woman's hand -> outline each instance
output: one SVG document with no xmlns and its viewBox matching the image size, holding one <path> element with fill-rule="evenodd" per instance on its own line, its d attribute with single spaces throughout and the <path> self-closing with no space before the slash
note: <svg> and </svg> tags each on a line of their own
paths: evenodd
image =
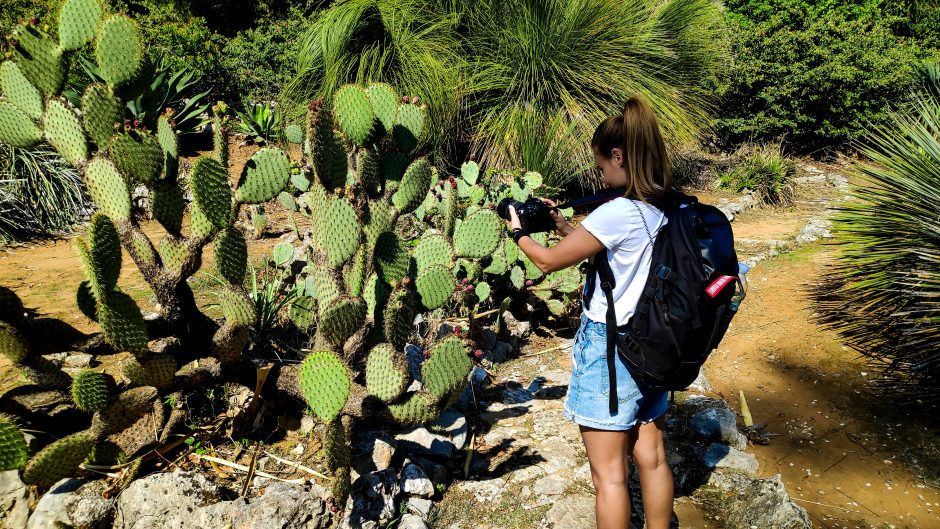
<svg viewBox="0 0 940 529">
<path fill-rule="evenodd" d="M 557 208 L 557 204 L 550 199 L 544 198 L 540 198 L 540 200 L 552 208 L 549 213 L 552 219 L 555 223 L 555 229 L 556 233 L 563 237 L 564 237 L 571 233 L 575 229 L 567 221 Z"/>
<path fill-rule="evenodd" d="M 521 224 L 517 215 L 514 207 L 510 205 L 508 208 L 510 219 L 504 221 L 510 230 L 517 229 L 521 229 Z"/>
</svg>

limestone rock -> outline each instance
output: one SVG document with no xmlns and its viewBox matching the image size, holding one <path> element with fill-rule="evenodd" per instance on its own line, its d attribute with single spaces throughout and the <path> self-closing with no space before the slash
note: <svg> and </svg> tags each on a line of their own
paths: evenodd
<svg viewBox="0 0 940 529">
<path fill-rule="evenodd" d="M 116 501 L 115 497 L 105 498 L 104 493 L 109 485 L 103 480 L 94 480 L 84 484 L 67 498 L 66 507 L 69 520 L 74 529 L 108 529 L 112 526 L 113 511 Z"/>
<path fill-rule="evenodd" d="M 360 476 L 353 484 L 349 499 L 346 506 L 347 515 L 343 517 L 340 527 L 344 529 L 367 529 L 375 527 L 384 527 L 397 515 L 396 498 L 399 488 L 399 483 L 395 471 L 391 468 L 380 471 L 373 472 Z"/>
<path fill-rule="evenodd" d="M 400 529 L 428 529 L 428 526 L 423 519 L 419 516 L 411 514 L 404 514 L 401 518 L 398 527 Z"/>
<path fill-rule="evenodd" d="M 746 438 L 737 430 L 736 417 L 733 411 L 723 408 L 708 408 L 694 414 L 689 421 L 690 428 L 699 436 L 708 441 L 720 441 L 741 449 L 746 448 Z"/>
<path fill-rule="evenodd" d="M 399 434 L 395 438 L 400 448 L 404 453 L 443 459 L 447 461 L 451 460 L 456 450 L 456 446 L 449 438 L 431 433 L 429 430 L 423 427 L 417 427 Z"/>
<path fill-rule="evenodd" d="M 431 425 L 431 429 L 449 437 L 455 446 L 457 450 L 461 450 L 465 446 L 469 431 L 467 421 L 465 416 L 457 411 L 450 410 L 441 414 Z"/>
<path fill-rule="evenodd" d="M 575 495 L 562 498 L 555 502 L 546 514 L 545 520 L 550 528 L 557 529 L 596 529 L 595 512 L 595 501 L 593 497 L 582 495 Z"/>
<path fill-rule="evenodd" d="M 65 478 L 55 484 L 41 497 L 29 519 L 26 529 L 43 529 L 52 528 L 59 524 L 71 525 L 68 515 L 67 507 L 70 497 L 85 481 L 73 478 Z"/>
<path fill-rule="evenodd" d="M 714 469 L 726 469 L 740 471 L 751 475 L 755 475 L 759 468 L 759 464 L 755 456 L 721 443 L 712 443 L 701 457 L 702 462 L 706 467 Z"/>
<path fill-rule="evenodd" d="M 17 470 L 0 472 L 0 526 L 4 529 L 19 529 L 26 526 L 29 514 L 29 489 L 22 481 Z"/>
<path fill-rule="evenodd" d="M 435 488 L 433 483 L 419 466 L 409 462 L 404 466 L 400 483 L 401 491 L 412 496 L 429 498 L 435 495 Z"/>
<path fill-rule="evenodd" d="M 378 430 L 376 431 L 367 431 L 357 434 L 352 444 L 353 465 L 359 475 L 378 470 L 384 470 L 390 466 L 399 444 L 387 431 Z"/>
<path fill-rule="evenodd" d="M 744 492 L 744 501 L 735 502 L 727 519 L 727 527 L 762 527 L 781 529 L 811 529 L 813 525 L 805 509 L 795 504 L 790 498 L 786 491 L 780 475 L 778 474 L 770 478 L 754 480 Z"/>
</svg>

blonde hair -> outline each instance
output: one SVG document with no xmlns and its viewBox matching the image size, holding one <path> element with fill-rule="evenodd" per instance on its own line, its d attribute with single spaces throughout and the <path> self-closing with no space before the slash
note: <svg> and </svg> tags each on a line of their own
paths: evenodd
<svg viewBox="0 0 940 529">
<path fill-rule="evenodd" d="M 645 201 L 649 198 L 660 198 L 673 187 L 665 146 L 656 116 L 649 104 L 640 96 L 633 96 L 625 104 L 622 115 L 608 117 L 597 127 L 592 138 L 591 146 L 603 157 L 610 158 L 614 148 L 622 149 L 627 182 L 625 196 Z"/>
</svg>

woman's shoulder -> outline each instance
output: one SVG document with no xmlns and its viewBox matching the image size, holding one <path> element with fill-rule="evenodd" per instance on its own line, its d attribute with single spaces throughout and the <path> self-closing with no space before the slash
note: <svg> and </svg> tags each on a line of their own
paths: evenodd
<svg viewBox="0 0 940 529">
<path fill-rule="evenodd" d="M 658 215 L 662 214 L 662 212 L 650 204 L 637 200 L 629 199 L 625 197 L 618 197 L 598 207 L 588 215 L 586 220 L 591 219 L 594 221 L 605 221 L 612 220 L 624 222 L 635 218 L 638 222 L 641 215 L 646 217 Z"/>
</svg>

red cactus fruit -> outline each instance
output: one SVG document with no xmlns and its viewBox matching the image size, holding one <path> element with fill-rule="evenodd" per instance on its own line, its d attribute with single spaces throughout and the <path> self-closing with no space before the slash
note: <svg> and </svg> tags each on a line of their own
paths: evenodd
<svg viewBox="0 0 940 529">
<path fill-rule="evenodd" d="M 474 285 L 471 284 L 466 286 L 465 290 L 471 292 L 474 290 Z"/>
<path fill-rule="evenodd" d="M 455 334 L 459 336 L 462 332 L 462 330 L 461 326 L 458 325 L 453 328 L 454 335 Z"/>
<path fill-rule="evenodd" d="M 474 357 L 478 358 L 478 359 L 482 357 L 484 353 L 483 352 L 481 349 L 476 349 L 473 354 L 474 356 Z"/>
<path fill-rule="evenodd" d="M 406 104 L 410 103 L 410 97 L 406 95 L 402 97 L 402 102 Z"/>
<path fill-rule="evenodd" d="M 476 157 L 477 158 L 475 153 L 471 153 L 469 156 L 469 161 L 474 162 L 472 161 L 476 161 Z"/>
<path fill-rule="evenodd" d="M 525 285 L 527 287 L 533 286 L 534 282 L 533 280 L 526 280 Z"/>
</svg>

